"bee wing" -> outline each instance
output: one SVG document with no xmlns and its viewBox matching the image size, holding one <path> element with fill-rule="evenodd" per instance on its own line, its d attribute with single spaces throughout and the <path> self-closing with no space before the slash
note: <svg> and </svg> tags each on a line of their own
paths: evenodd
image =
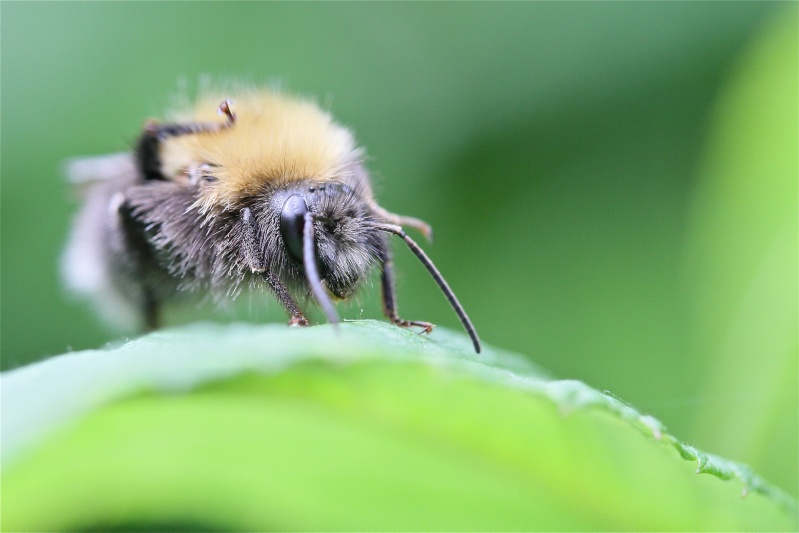
<svg viewBox="0 0 799 533">
<path fill-rule="evenodd" d="M 135 177 L 138 171 L 132 155 L 126 152 L 121 152 L 107 155 L 70 158 L 63 163 L 63 170 L 69 182 L 76 187 L 79 191 L 83 191 L 95 183 Z"/>
<path fill-rule="evenodd" d="M 82 205 L 72 224 L 71 236 L 61 258 L 61 271 L 66 287 L 75 295 L 89 300 L 98 310 L 101 317 L 111 324 L 128 331 L 138 321 L 139 307 L 129 288 L 120 281 L 120 272 L 115 260 L 119 252 L 114 243 L 120 242 L 119 215 L 113 208 L 116 197 L 137 180 L 138 171 L 132 155 L 127 152 L 99 156 L 71 158 L 65 161 L 62 168 Z"/>
</svg>

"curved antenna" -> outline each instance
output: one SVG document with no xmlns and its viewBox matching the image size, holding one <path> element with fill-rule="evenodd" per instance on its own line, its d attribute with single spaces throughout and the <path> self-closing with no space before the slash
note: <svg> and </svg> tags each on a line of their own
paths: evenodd
<svg viewBox="0 0 799 533">
<path fill-rule="evenodd" d="M 434 279 L 455 312 L 472 341 L 476 352 L 480 354 L 481 348 L 480 341 L 473 325 L 467 314 L 450 287 L 433 263 L 421 248 L 406 234 L 401 226 L 389 224 L 371 223 L 369 225 L 381 231 L 393 234 L 402 238 L 410 249 L 422 263 Z"/>
<path fill-rule="evenodd" d="M 316 260 L 315 250 L 314 215 L 310 212 L 306 212 L 304 216 L 303 241 L 303 263 L 306 275 L 311 291 L 325 314 L 329 322 L 335 325 L 340 321 L 334 306 L 331 300 L 322 285 L 322 282 L 318 270 Z"/>
</svg>

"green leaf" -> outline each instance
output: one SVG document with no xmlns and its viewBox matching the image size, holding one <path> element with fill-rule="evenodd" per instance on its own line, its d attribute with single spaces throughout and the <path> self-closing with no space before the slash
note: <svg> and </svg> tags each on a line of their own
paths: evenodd
<svg viewBox="0 0 799 533">
<path fill-rule="evenodd" d="M 86 530 L 670 530 L 784 530 L 796 528 L 796 503 L 745 468 L 682 444 L 657 421 L 617 399 L 578 382 L 551 379 L 520 356 L 489 348 L 475 356 L 463 336 L 439 330 L 429 339 L 378 321 L 345 323 L 338 334 L 329 326 L 293 330 L 281 326 L 201 325 L 153 334 L 112 349 L 69 354 L 3 374 L 2 523 L 3 531 Z"/>
</svg>

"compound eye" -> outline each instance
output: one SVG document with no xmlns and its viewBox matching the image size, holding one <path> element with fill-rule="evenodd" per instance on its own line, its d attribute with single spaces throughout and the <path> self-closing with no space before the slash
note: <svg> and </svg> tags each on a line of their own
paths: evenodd
<svg viewBox="0 0 799 533">
<path fill-rule="evenodd" d="M 291 195 L 285 202 L 282 209 L 280 221 L 280 229 L 283 240 L 291 256 L 302 264 L 303 250 L 303 239 L 304 217 L 308 211 L 308 207 L 304 199 L 298 195 Z"/>
</svg>

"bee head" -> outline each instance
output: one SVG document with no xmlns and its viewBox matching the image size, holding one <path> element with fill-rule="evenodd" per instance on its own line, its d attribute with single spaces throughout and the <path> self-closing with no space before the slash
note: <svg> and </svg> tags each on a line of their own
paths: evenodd
<svg viewBox="0 0 799 533">
<path fill-rule="evenodd" d="M 279 227 L 284 249 L 289 259 L 294 265 L 303 269 L 304 277 L 314 292 L 314 276 L 318 276 L 321 283 L 330 295 L 338 299 L 343 299 L 350 295 L 375 263 L 381 259 L 383 238 L 369 223 L 371 217 L 369 207 L 361 192 L 349 185 L 337 182 L 307 183 L 287 188 L 283 194 L 276 194 L 273 198 L 275 211 L 280 213 Z"/>
</svg>

